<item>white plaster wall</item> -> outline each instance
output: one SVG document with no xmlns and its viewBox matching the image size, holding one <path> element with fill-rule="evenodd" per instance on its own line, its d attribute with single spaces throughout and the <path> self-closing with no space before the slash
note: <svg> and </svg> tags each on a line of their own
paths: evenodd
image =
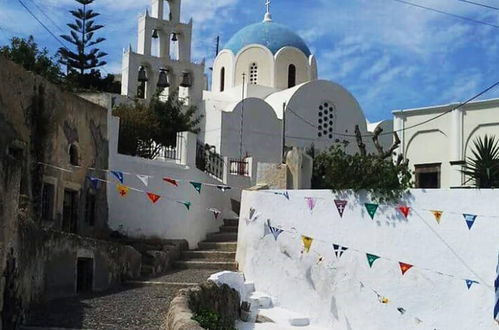
<svg viewBox="0 0 499 330">
<path fill-rule="evenodd" d="M 296 68 L 296 85 L 306 82 L 311 80 L 311 72 L 310 66 L 306 57 L 299 49 L 292 47 L 285 47 L 280 49 L 275 56 L 275 70 L 274 87 L 281 89 L 288 89 L 288 73 L 289 65 L 293 64 Z"/>
<path fill-rule="evenodd" d="M 271 105 L 279 118 L 282 118 L 283 108 L 284 101 L 287 107 L 286 118 L 286 145 L 307 148 L 313 144 L 319 150 L 324 150 L 335 144 L 337 140 L 341 141 L 346 140 L 350 142 L 347 152 L 358 152 L 358 148 L 355 141 L 355 137 L 347 137 L 333 134 L 333 140 L 328 137 L 318 137 L 318 131 L 315 127 L 319 126 L 318 119 L 319 106 L 325 102 L 333 105 L 334 109 L 333 129 L 334 133 L 353 135 L 355 131 L 355 125 L 359 125 L 362 134 L 368 136 L 366 120 L 362 110 L 356 99 L 343 86 L 328 81 L 320 80 L 316 80 L 273 94 L 266 98 L 266 102 Z M 369 138 L 365 138 L 365 142 L 369 150 L 374 150 Z"/>
<path fill-rule="evenodd" d="M 412 195 L 403 201 L 415 209 L 406 220 L 393 206 L 382 205 L 372 221 L 362 204 L 368 201 L 365 196 L 354 196 L 346 192 L 334 195 L 331 191 L 289 191 L 290 200 L 268 192 L 243 192 L 237 256 L 237 260 L 248 281 L 255 281 L 256 290 L 271 294 L 275 304 L 311 317 L 313 325 L 321 325 L 333 330 L 422 329 L 446 329 L 461 330 L 498 328 L 492 317 L 494 298 L 493 284 L 499 248 L 499 227 L 497 223 L 499 204 L 492 202 L 499 199 L 499 190 L 411 190 Z M 281 226 L 285 229 L 295 228 L 297 234 L 285 232 L 275 241 L 272 235 L 263 237 L 265 219 L 270 219 L 273 226 Z M 305 234 L 315 239 L 310 253 L 301 254 L 302 246 L 299 234 Z M 438 275 L 434 270 L 482 282 L 468 290 L 464 280 Z M 339 216 L 333 200 L 339 198 L 349 200 L 343 218 Z M 337 243 L 351 248 L 338 260 L 333 253 L 331 243 Z M 470 231 L 461 213 L 481 214 Z M 371 270 L 368 265 L 365 252 L 389 258 L 377 260 Z M 440 226 L 428 210 L 445 210 Z M 402 277 L 398 261 L 416 265 Z M 304 197 L 314 197 L 319 200 L 312 213 L 308 208 Z M 255 208 L 259 217 L 255 222 L 247 223 L 250 208 Z M 382 305 L 367 285 L 391 301 Z M 403 316 L 397 310 L 398 306 L 407 310 Z M 318 263 L 319 256 L 324 256 L 324 262 Z M 367 286 L 361 289 L 360 280 Z M 418 325 L 416 317 L 424 322 Z M 495 214 L 496 218 L 484 217 Z M 356 248 L 360 253 L 351 250 Z"/>
<path fill-rule="evenodd" d="M 221 82 L 220 77 L 221 79 L 221 70 L 223 66 L 225 69 L 225 91 L 233 87 L 234 85 L 234 56 L 231 51 L 226 50 L 222 50 L 218 55 L 214 62 L 213 69 L 212 87 L 212 91 L 216 92 L 220 92 Z"/>
<path fill-rule="evenodd" d="M 274 162 L 281 162 L 281 121 L 277 118 L 275 113 L 271 107 L 264 101 L 256 98 L 248 98 L 233 107 L 231 112 L 222 112 L 222 129 L 221 154 L 225 157 L 240 159 L 241 115 L 243 111 L 243 130 L 242 134 L 243 142 L 243 157 L 247 154 L 252 157 L 257 161 Z"/>
<path fill-rule="evenodd" d="M 111 185 L 107 189 L 109 209 L 109 226 L 114 230 L 121 228 L 132 237 L 156 237 L 172 239 L 186 239 L 189 243 L 190 248 L 195 248 L 199 242 L 205 239 L 207 233 L 217 232 L 222 223 L 223 216 L 216 220 L 206 208 L 216 208 L 224 212 L 224 217 L 229 215 L 230 205 L 229 196 L 214 187 L 203 186 L 200 195 L 188 181 L 216 184 L 222 184 L 221 182 L 200 171 L 193 166 L 180 165 L 170 162 L 150 160 L 117 154 L 117 142 L 119 122 L 117 118 L 110 117 L 109 126 L 110 147 L 109 168 L 113 170 L 155 176 L 149 180 L 149 186 L 145 187 L 137 177 L 132 175 L 125 175 L 125 185 L 138 189 L 148 191 L 172 199 L 182 201 L 190 201 L 192 205 L 189 212 L 184 205 L 163 198 L 153 205 L 144 193 L 130 191 L 126 198 L 120 197 L 115 187 Z M 176 187 L 163 181 L 164 176 L 187 181 Z M 109 173 L 107 180 L 117 182 L 117 180 Z"/>
<path fill-rule="evenodd" d="M 422 123 L 448 111 L 452 111 L 423 125 L 407 130 L 400 134 L 402 144 L 399 152 L 404 153 L 405 157 L 409 159 L 411 168 L 418 164 L 433 163 L 442 163 L 441 182 L 441 187 L 458 187 L 464 184 L 463 177 L 460 172 L 461 165 L 451 165 L 450 162 L 463 161 L 470 156 L 473 145 L 473 140 L 477 137 L 482 137 L 486 134 L 499 136 L 499 98 L 471 103 L 458 109 L 452 110 L 457 104 L 416 109 L 403 110 L 394 112 L 394 119 L 395 129 L 402 129 Z"/>
<path fill-rule="evenodd" d="M 274 69 L 274 58 L 269 49 L 259 45 L 249 45 L 241 50 L 236 57 L 235 66 L 234 86 L 242 85 L 242 74 L 246 72 L 246 83 L 249 83 L 249 71 L 252 63 L 257 63 L 258 67 L 258 73 L 257 84 L 270 87 L 273 87 L 273 83 L 274 79 L 273 75 Z"/>
</svg>

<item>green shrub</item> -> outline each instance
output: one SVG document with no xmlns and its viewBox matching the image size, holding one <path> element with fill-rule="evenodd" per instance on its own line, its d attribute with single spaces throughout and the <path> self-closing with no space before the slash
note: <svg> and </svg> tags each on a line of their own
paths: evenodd
<svg viewBox="0 0 499 330">
<path fill-rule="evenodd" d="M 218 314 L 207 310 L 204 310 L 195 314 L 192 319 L 198 322 L 200 326 L 207 330 L 237 330 L 232 326 L 227 325 L 228 322 Z"/>
</svg>

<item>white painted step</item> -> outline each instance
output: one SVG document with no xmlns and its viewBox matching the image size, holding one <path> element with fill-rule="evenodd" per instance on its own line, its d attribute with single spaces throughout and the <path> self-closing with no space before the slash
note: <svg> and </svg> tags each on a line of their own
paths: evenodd
<svg viewBox="0 0 499 330">
<path fill-rule="evenodd" d="M 262 292 L 255 291 L 250 294 L 248 299 L 251 304 L 251 309 L 264 308 L 268 308 L 272 307 L 272 298 L 268 295 Z"/>
<path fill-rule="evenodd" d="M 307 326 L 311 323 L 309 317 L 295 312 L 290 311 L 280 307 L 272 307 L 274 308 L 263 309 L 259 310 L 258 315 L 262 316 L 271 320 L 280 325 L 289 325 L 299 327 Z"/>
</svg>

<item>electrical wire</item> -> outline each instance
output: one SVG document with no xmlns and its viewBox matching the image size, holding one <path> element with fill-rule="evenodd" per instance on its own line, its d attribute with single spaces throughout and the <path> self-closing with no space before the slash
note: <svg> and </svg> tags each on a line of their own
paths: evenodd
<svg viewBox="0 0 499 330">
<path fill-rule="evenodd" d="M 499 8 L 489 5 L 472 1 L 466 0 L 456 0 L 458 1 L 474 5 L 486 8 L 495 10 L 499 10 Z"/>
<path fill-rule="evenodd" d="M 33 0 L 29 0 L 45 17 L 46 18 L 52 23 L 53 26 L 57 28 L 60 32 L 65 33 L 51 17 L 45 13 L 43 9 Z"/>
<path fill-rule="evenodd" d="M 470 22 L 477 24 L 487 25 L 488 26 L 499 29 L 499 25 L 494 24 L 477 20 L 467 17 L 451 13 L 437 9 L 434 8 L 421 5 L 411 2 L 403 0 L 391 0 L 393 1 L 405 4 L 434 12 L 444 15 L 456 18 Z"/>
</svg>

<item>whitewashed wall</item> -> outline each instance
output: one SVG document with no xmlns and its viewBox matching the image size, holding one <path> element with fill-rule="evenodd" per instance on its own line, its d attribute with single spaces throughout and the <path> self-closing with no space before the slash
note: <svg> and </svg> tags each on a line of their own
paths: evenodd
<svg viewBox="0 0 499 330">
<path fill-rule="evenodd" d="M 192 155 L 187 156 L 189 165 L 179 165 L 174 162 L 151 160 L 123 155 L 117 153 L 117 142 L 119 122 L 117 118 L 110 117 L 109 124 L 110 137 L 109 168 L 113 170 L 151 176 L 148 188 L 134 175 L 125 175 L 124 184 L 137 189 L 144 190 L 163 196 L 156 204 L 152 204 L 145 194 L 130 190 L 128 196 L 124 198 L 120 197 L 115 187 L 110 186 L 108 190 L 109 216 L 109 226 L 115 230 L 120 229 L 133 237 L 157 237 L 171 239 L 186 239 L 189 243 L 190 248 L 195 248 L 199 242 L 205 239 L 207 233 L 217 232 L 222 224 L 223 217 L 231 216 L 229 195 L 221 191 L 215 187 L 203 186 L 200 195 L 189 182 L 190 181 L 223 185 L 221 181 L 215 179 L 196 168 L 192 161 Z M 164 176 L 182 180 L 188 180 L 177 187 L 163 181 Z M 224 212 L 217 221 L 207 208 L 215 208 Z M 175 201 L 189 201 L 193 204 L 188 211 L 185 206 Z M 194 145 L 190 145 L 184 152 L 195 153 L 195 140 Z M 110 173 L 108 181 L 118 182 Z"/>
<path fill-rule="evenodd" d="M 337 195 L 329 191 L 289 191 L 290 199 L 268 192 L 243 192 L 237 258 L 240 268 L 245 274 L 247 280 L 255 282 L 256 289 L 271 294 L 277 304 L 293 311 L 308 314 L 312 319 L 313 324 L 325 326 L 331 329 L 440 329 L 498 329 L 492 317 L 494 298 L 493 284 L 499 246 L 499 190 L 439 190 L 431 191 L 413 190 L 403 203 L 415 208 L 406 220 L 393 206 L 381 205 L 373 221 L 363 207 L 368 198 L 345 193 Z M 264 237 L 264 223 L 268 218 L 272 225 L 292 231 L 282 233 L 276 242 L 271 234 Z M 310 253 L 302 253 L 301 233 L 315 239 Z M 351 248 L 338 260 L 333 254 L 332 243 L 337 243 Z M 349 200 L 344 215 L 341 219 L 333 201 L 338 198 Z M 479 214 L 472 229 L 468 229 L 462 213 Z M 378 259 L 370 270 L 365 253 L 371 253 L 388 259 Z M 416 265 L 402 277 L 397 261 Z M 440 225 L 428 210 L 445 210 Z M 314 211 L 309 210 L 305 197 L 318 198 Z M 253 222 L 244 221 L 249 217 L 250 208 L 255 208 L 258 219 Z M 370 287 L 389 299 L 389 304 L 382 304 Z M 464 279 L 476 280 L 482 282 L 468 290 Z M 441 275 L 436 272 L 451 274 L 459 278 Z M 403 315 L 397 310 L 399 306 L 406 311 Z M 325 261 L 317 263 L 321 255 Z"/>
</svg>

